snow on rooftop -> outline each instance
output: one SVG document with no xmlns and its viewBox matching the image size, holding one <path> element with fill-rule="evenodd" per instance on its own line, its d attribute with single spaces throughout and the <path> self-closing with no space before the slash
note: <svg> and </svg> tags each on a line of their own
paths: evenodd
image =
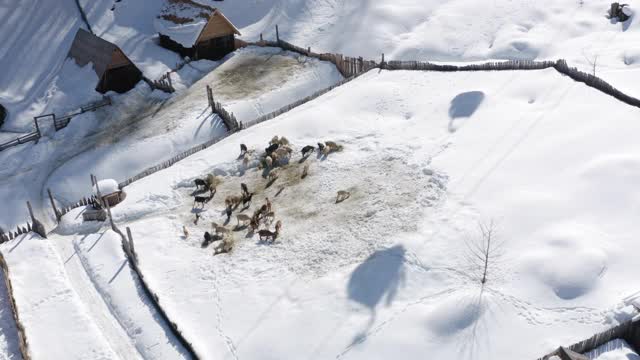
<svg viewBox="0 0 640 360">
<path fill-rule="evenodd" d="M 177 24 L 157 17 L 154 21 L 154 25 L 158 33 L 169 37 L 186 48 L 192 47 L 195 43 L 202 30 L 206 24 L 208 20 L 200 18 L 193 22 L 184 24 Z"/>
<path fill-rule="evenodd" d="M 117 181 L 113 179 L 104 179 L 97 182 L 100 190 L 100 192 L 103 196 L 114 193 L 120 191 Z M 97 194 L 97 190 L 95 185 L 93 188 L 94 194 L 98 195 Z"/>
</svg>

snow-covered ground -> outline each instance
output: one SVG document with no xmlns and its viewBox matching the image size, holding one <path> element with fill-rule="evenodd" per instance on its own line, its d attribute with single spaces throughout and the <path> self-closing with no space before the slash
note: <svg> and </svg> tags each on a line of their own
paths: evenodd
<svg viewBox="0 0 640 360">
<path fill-rule="evenodd" d="M 99 326 L 100 322 L 85 306 L 80 299 L 83 294 L 79 293 L 69 281 L 63 265 L 71 259 L 61 259 L 59 252 L 55 251 L 51 242 L 34 234 L 26 234 L 0 246 L 9 267 L 11 279 L 21 321 L 26 331 L 31 356 L 35 359 L 62 358 L 67 359 L 113 359 L 117 354 L 128 354 L 126 351 L 122 353 L 103 335 L 105 334 Z"/>
<path fill-rule="evenodd" d="M 79 273 L 91 281 L 73 288 L 83 288 L 85 293 L 95 293 L 97 300 L 105 303 L 107 309 L 106 314 L 115 320 L 114 325 L 123 330 L 123 338 L 128 339 L 135 347 L 119 354 L 122 358 L 132 358 L 136 356 L 145 359 L 176 359 L 189 358 L 189 355 L 173 335 L 171 330 L 146 296 L 142 287 L 129 265 L 122 248 L 119 235 L 108 229 L 101 229 L 102 223 L 94 222 L 83 226 L 78 224 L 82 222 L 82 209 L 74 209 L 67 216 L 55 234 L 50 237 L 63 257 L 70 256 L 69 262 L 65 266 L 71 280 L 73 273 Z"/>
<path fill-rule="evenodd" d="M 204 359 L 363 358 L 497 359 L 538 357 L 556 348 L 585 338 L 631 316 L 623 297 L 638 290 L 635 254 L 639 195 L 634 186 L 640 178 L 639 110 L 549 70 L 525 72 L 436 73 L 374 71 L 279 118 L 247 130 L 127 188 L 128 198 L 113 210 L 119 226 L 131 226 L 141 266 L 169 314 Z M 622 24 L 604 18 L 611 1 L 409 0 L 260 0 L 224 2 L 200 0 L 218 8 L 240 29 L 244 40 L 273 39 L 276 23 L 283 39 L 313 49 L 377 59 L 384 51 L 386 60 L 475 61 L 491 59 L 567 59 L 570 65 L 595 73 L 632 96 L 639 97 L 640 35 L 635 17 Z M 125 95 L 114 95 L 114 106 L 75 117 L 67 128 L 55 134 L 47 125 L 40 143 L 19 146 L 0 153 L 0 224 L 9 227 L 27 219 L 24 200 L 31 199 L 39 216 L 52 225 L 45 189 L 50 186 L 61 203 L 91 194 L 88 174 L 120 180 L 224 131 L 220 120 L 207 114 L 204 86 L 213 86 L 214 96 L 243 121 L 274 110 L 341 79 L 331 65 L 274 50 L 247 48 L 220 62 L 194 61 L 172 77 L 179 92 L 170 97 L 150 90 L 143 83 Z M 0 246 L 10 265 L 19 308 L 35 358 L 175 358 L 183 355 L 141 293 L 125 262 L 117 239 L 110 231 L 74 225 L 81 216 L 79 208 L 64 217 L 68 223 L 45 240 L 31 234 Z M 94 73 L 63 59 L 78 27 L 83 26 L 74 0 L 26 0 L 0 4 L 0 88 L 0 102 L 10 111 L 0 139 L 31 130 L 32 117 L 51 111 L 64 112 L 100 97 L 93 89 Z M 96 34 L 119 45 L 148 78 L 156 78 L 180 61 L 178 55 L 158 47 L 153 22 L 165 1 L 79 0 Z M 238 193 L 241 180 L 257 191 L 251 211 L 268 196 L 284 226 L 278 241 L 270 245 L 237 230 L 234 253 L 212 257 L 214 244 L 202 247 L 202 235 L 212 220 L 222 224 L 223 197 Z M 255 168 L 243 169 L 236 159 L 240 142 L 261 150 L 275 134 L 287 136 L 296 146 L 294 160 L 269 189 Z M 480 238 L 478 224 L 495 223 L 496 257 L 489 268 L 488 282 L 482 288 L 478 267 L 470 264 L 469 244 Z M 195 226 L 191 195 L 193 178 L 212 172 L 225 180 Z M 300 180 L 299 148 L 323 140 L 336 140 L 345 149 L 326 158 L 309 157 L 310 176 Z M 16 355 L 15 340 L 5 329 L 12 319 L 0 315 L 0 357 Z M 349 190 L 352 197 L 335 205 L 336 190 Z M 619 347 L 589 356 L 629 355 Z M 629 5 L 638 12 L 640 2 L 632 0 Z"/>
<path fill-rule="evenodd" d="M 585 338 L 629 316 L 622 299 L 640 285 L 635 276 L 634 235 L 638 230 L 634 193 L 639 111 L 552 71 L 454 73 L 390 72 L 376 70 L 275 120 L 251 128 L 127 188 L 128 198 L 113 211 L 117 222 L 132 228 L 141 266 L 172 317 L 204 358 L 285 358 L 293 354 L 301 358 L 389 358 L 401 351 L 409 357 L 494 359 L 535 358 L 556 348 Z M 269 245 L 236 231 L 237 245 L 232 254 L 212 256 L 215 244 L 202 248 L 202 233 L 210 228 L 210 221 L 223 222 L 224 197 L 239 193 L 241 181 L 257 192 L 249 215 L 268 195 L 284 228 L 276 244 Z M 239 142 L 261 150 L 273 135 L 285 135 L 297 147 L 293 163 L 268 190 L 257 169 L 244 171 L 236 159 Z M 496 223 L 496 243 L 501 243 L 499 255 L 489 268 L 489 281 L 482 289 L 477 267 L 470 264 L 467 244 L 479 239 L 478 223 Z M 192 179 L 210 172 L 223 176 L 224 182 L 201 216 L 198 226 L 193 225 Z M 345 149 L 324 159 L 309 157 L 310 177 L 300 181 L 299 148 L 323 140 L 335 140 Z M 350 190 L 352 197 L 335 205 L 336 190 Z M 189 238 L 182 238 L 182 226 L 189 228 Z M 601 108 L 610 109 L 606 118 L 599 116 Z"/>
</svg>

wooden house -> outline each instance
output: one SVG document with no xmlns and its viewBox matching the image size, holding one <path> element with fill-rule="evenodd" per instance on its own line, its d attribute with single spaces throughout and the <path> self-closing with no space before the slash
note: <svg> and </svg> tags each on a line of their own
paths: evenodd
<svg viewBox="0 0 640 360">
<path fill-rule="evenodd" d="M 176 52 L 183 57 L 189 57 L 196 60 L 203 59 L 218 60 L 235 50 L 235 35 L 241 35 L 239 31 L 223 13 L 218 9 L 188 1 L 177 4 L 172 1 L 155 20 L 155 27 L 159 34 L 159 42 L 161 46 Z"/>
<path fill-rule="evenodd" d="M 77 32 L 67 57 L 73 58 L 79 66 L 84 66 L 89 63 L 93 63 L 93 68 L 99 80 L 95 90 L 104 93 L 111 90 L 119 93 L 123 93 L 133 88 L 142 78 L 142 73 L 121 50 L 114 44 L 92 34 L 85 30 L 80 28 Z"/>
</svg>

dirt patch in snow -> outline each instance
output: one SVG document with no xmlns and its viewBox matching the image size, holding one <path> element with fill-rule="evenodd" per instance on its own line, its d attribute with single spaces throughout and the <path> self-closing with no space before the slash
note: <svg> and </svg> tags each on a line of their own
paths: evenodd
<svg viewBox="0 0 640 360">
<path fill-rule="evenodd" d="M 305 58 L 299 57 L 284 56 L 283 54 L 245 54 L 238 60 L 230 61 L 215 71 L 216 76 L 216 80 L 211 83 L 214 95 L 226 99 L 241 99 L 245 97 L 254 97 L 277 88 L 289 79 L 305 69 Z"/>
</svg>

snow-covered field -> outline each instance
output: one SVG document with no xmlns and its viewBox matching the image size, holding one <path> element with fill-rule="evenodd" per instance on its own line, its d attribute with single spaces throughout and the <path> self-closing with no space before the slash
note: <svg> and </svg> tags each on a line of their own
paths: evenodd
<svg viewBox="0 0 640 360">
<path fill-rule="evenodd" d="M 61 259 L 59 254 L 54 250 L 50 241 L 33 234 L 26 234 L 0 246 L 10 269 L 10 274 L 21 321 L 26 331 L 32 357 L 36 359 L 54 358 L 77 359 L 113 359 L 116 355 L 105 337 L 103 329 L 99 328 L 94 317 L 90 316 L 67 277 L 63 267 L 64 262 L 70 259 Z"/>
<path fill-rule="evenodd" d="M 387 358 L 402 350 L 407 357 L 495 359 L 536 357 L 589 336 L 629 316 L 622 299 L 639 286 L 634 275 L 633 235 L 637 231 L 633 165 L 639 149 L 635 139 L 640 111 L 548 70 L 527 72 L 435 73 L 374 71 L 278 119 L 253 127 L 127 188 L 128 198 L 113 211 L 117 222 L 132 228 L 142 267 L 172 316 L 204 358 L 285 358 L 293 353 L 302 358 Z M 202 233 L 210 228 L 210 221 L 223 222 L 224 197 L 238 193 L 240 181 L 259 191 L 248 214 L 268 196 L 284 229 L 276 244 L 268 245 L 238 230 L 233 254 L 212 257 L 214 244 L 202 249 Z M 285 135 L 299 148 L 329 138 L 344 145 L 344 150 L 325 159 L 309 158 L 310 176 L 300 181 L 299 154 L 272 187 L 264 189 L 265 182 L 255 168 L 243 172 L 236 158 L 239 142 L 261 149 L 273 135 Z M 490 266 L 487 286 L 480 287 L 479 269 L 469 263 L 467 244 L 479 238 L 478 224 L 494 221 L 501 255 Z M 193 225 L 192 178 L 211 172 L 224 177 L 224 184 L 203 213 L 198 226 Z M 336 190 L 349 189 L 353 197 L 340 204 L 334 204 Z M 601 106 L 611 110 L 605 119 L 598 115 Z M 182 225 L 190 228 L 190 237 L 182 238 Z M 200 337 L 201 333 L 218 334 L 213 339 Z"/>
<path fill-rule="evenodd" d="M 634 311 L 624 303 L 625 296 L 638 291 L 636 245 L 640 171 L 640 111 L 550 70 L 521 72 L 436 73 L 375 70 L 281 117 L 243 131 L 171 167 L 126 187 L 127 199 L 112 210 L 117 224 L 131 227 L 142 270 L 170 316 L 203 359 L 386 358 L 473 359 L 536 358 L 631 317 Z M 385 59 L 462 62 L 501 59 L 567 59 L 570 65 L 596 74 L 632 96 L 640 97 L 640 33 L 635 16 L 623 24 L 604 18 L 611 1 L 409 0 L 274 0 L 226 1 L 200 0 L 221 10 L 241 30 L 243 40 L 274 39 L 276 23 L 283 39 L 316 51 Z M 125 95 L 113 95 L 114 105 L 74 118 L 65 130 L 55 133 L 48 124 L 39 143 L 19 146 L 0 153 L 0 225 L 10 227 L 27 219 L 24 201 L 30 199 L 49 230 L 53 224 L 45 191 L 49 186 L 62 204 L 91 193 L 88 174 L 120 180 L 196 144 L 225 133 L 220 120 L 207 112 L 205 85 L 211 85 L 216 99 L 245 122 L 301 98 L 342 79 L 332 65 L 272 49 L 244 48 L 220 62 L 195 61 L 171 76 L 178 92 L 171 96 L 151 91 L 142 83 Z M 150 305 L 124 258 L 118 237 L 98 225 L 78 225 L 82 208 L 65 215 L 64 223 L 45 239 L 29 234 L 0 246 L 9 263 L 16 298 L 34 358 L 182 358 L 186 354 Z M 101 96 L 93 90 L 94 72 L 63 59 L 81 20 L 74 0 L 0 2 L 0 79 L 0 102 L 10 111 L 0 139 L 31 131 L 33 115 L 70 111 Z M 95 33 L 119 45 L 148 78 L 155 79 L 180 61 L 179 56 L 158 46 L 153 21 L 166 0 L 143 1 L 80 0 Z M 269 197 L 284 228 L 275 244 L 264 243 L 241 228 L 234 232 L 236 243 L 233 253 L 212 256 L 217 242 L 204 247 L 201 238 L 212 222 L 223 223 L 224 197 L 240 193 L 240 181 L 256 192 L 249 214 Z M 274 135 L 286 135 L 295 146 L 295 156 L 269 188 L 253 162 L 247 170 L 236 160 L 240 143 L 262 150 Z M 496 248 L 485 286 L 469 248 L 480 239 L 480 225 L 494 224 Z M 192 179 L 212 172 L 225 180 L 204 210 L 193 210 Z M 0 287 L 0 358 L 19 358 L 15 330 Z M 326 139 L 339 142 L 345 149 L 326 158 L 313 155 L 300 164 L 300 148 Z M 635 356 L 621 343 L 611 343 L 587 355 L 599 359 Z M 352 197 L 336 205 L 337 190 L 349 190 Z M 309 164 L 309 177 L 299 178 L 304 165 Z M 632 0 L 629 5 L 638 13 L 640 2 Z"/>
</svg>

